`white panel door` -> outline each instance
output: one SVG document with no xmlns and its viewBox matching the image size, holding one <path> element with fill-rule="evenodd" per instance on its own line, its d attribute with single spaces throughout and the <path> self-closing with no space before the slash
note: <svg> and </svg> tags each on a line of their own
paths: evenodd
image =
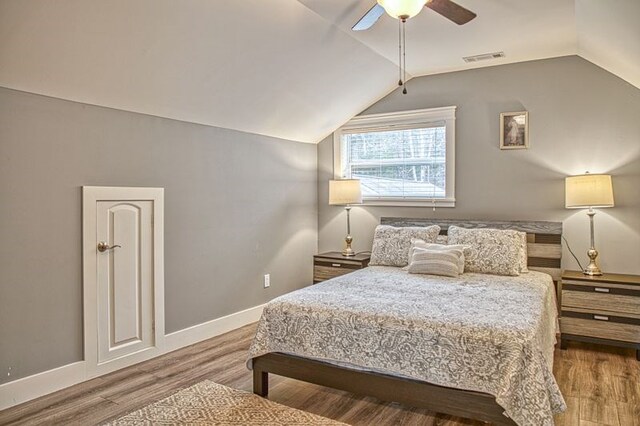
<svg viewBox="0 0 640 426">
<path fill-rule="evenodd" d="M 90 375 L 99 375 L 155 356 L 161 351 L 164 335 L 164 313 L 162 260 L 162 190 L 153 188 L 85 187 L 83 194 L 85 322 L 85 357 Z"/>
<path fill-rule="evenodd" d="M 97 230 L 98 244 L 102 243 L 102 252 L 98 248 L 97 261 L 98 342 L 98 364 L 155 346 L 154 331 L 152 250 L 153 246 L 152 229 L 152 201 L 97 201 Z"/>
</svg>

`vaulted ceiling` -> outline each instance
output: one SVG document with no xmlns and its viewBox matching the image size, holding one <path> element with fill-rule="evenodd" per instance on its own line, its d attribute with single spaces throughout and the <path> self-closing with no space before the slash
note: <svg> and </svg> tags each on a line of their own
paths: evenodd
<svg viewBox="0 0 640 426">
<path fill-rule="evenodd" d="M 397 80 L 397 22 L 384 15 L 374 28 L 355 34 L 349 28 L 376 0 L 110 0 L 0 0 L 0 86 L 107 107 L 306 142 L 316 142 L 393 89 Z M 427 9 L 407 23 L 407 67 L 413 76 L 566 55 L 578 54 L 640 88 L 640 0 L 536 0 L 456 0 L 478 14 L 476 19 L 462 28 Z M 465 63 L 461 57 L 504 50 L 506 58 L 472 64 Z"/>
</svg>

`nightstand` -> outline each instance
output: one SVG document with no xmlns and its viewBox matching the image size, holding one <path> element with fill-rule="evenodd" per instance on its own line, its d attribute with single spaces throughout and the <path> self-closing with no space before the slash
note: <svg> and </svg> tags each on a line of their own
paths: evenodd
<svg viewBox="0 0 640 426">
<path fill-rule="evenodd" d="M 567 342 L 571 340 L 634 348 L 636 352 L 636 358 L 640 361 L 640 276 L 635 275 L 607 274 L 600 276 L 588 276 L 576 271 L 564 271 L 561 280 L 561 348 L 566 350 Z"/>
<path fill-rule="evenodd" d="M 344 256 L 339 252 L 329 252 L 320 254 L 314 256 L 314 267 L 313 280 L 314 284 L 326 280 L 352 272 L 355 270 L 362 269 L 368 266 L 370 258 L 370 254 L 358 254 L 354 256 Z"/>
</svg>

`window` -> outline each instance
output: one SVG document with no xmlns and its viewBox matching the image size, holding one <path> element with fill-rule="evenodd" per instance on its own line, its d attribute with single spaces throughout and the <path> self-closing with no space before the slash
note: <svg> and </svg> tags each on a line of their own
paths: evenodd
<svg viewBox="0 0 640 426">
<path fill-rule="evenodd" d="M 336 132 L 334 136 L 334 171 L 337 178 L 352 178 L 361 180 L 364 204 L 379 205 L 430 205 L 446 207 L 453 207 L 455 203 L 454 191 L 455 107 L 446 107 L 397 113 L 372 115 L 356 117 Z"/>
</svg>

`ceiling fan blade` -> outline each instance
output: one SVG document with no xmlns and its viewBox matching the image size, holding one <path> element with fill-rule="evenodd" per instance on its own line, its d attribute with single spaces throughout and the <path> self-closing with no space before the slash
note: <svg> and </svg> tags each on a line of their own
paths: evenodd
<svg viewBox="0 0 640 426">
<path fill-rule="evenodd" d="M 449 0 L 429 0 L 425 6 L 431 9 L 457 24 L 461 25 L 465 24 L 475 18 L 477 15 L 469 10 Z"/>
<path fill-rule="evenodd" d="M 360 31 L 368 29 L 375 24 L 380 17 L 386 12 L 377 2 L 352 28 L 353 31 Z"/>
</svg>

